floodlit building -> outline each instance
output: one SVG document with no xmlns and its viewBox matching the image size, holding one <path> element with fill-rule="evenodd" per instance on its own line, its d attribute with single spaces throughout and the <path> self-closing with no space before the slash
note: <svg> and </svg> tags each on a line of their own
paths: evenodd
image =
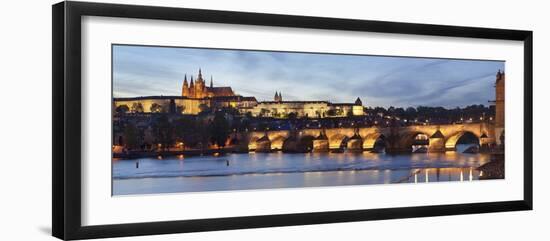
<svg viewBox="0 0 550 241">
<path fill-rule="evenodd" d="M 266 117 L 272 117 L 285 118 L 293 115 L 297 117 L 323 118 L 328 117 L 359 116 L 364 115 L 364 109 L 362 103 L 359 97 L 354 103 L 332 103 L 328 101 L 284 101 L 281 92 L 276 92 L 273 101 L 266 101 L 260 102 L 250 111 L 253 116 Z"/>
<path fill-rule="evenodd" d="M 235 108 L 242 114 L 249 114 L 255 117 L 264 117 L 287 118 L 292 116 L 297 117 L 322 118 L 329 117 L 360 116 L 364 115 L 363 104 L 359 97 L 354 103 L 334 103 L 322 100 L 316 101 L 284 101 L 281 92 L 276 92 L 273 101 L 266 101 L 258 102 L 255 97 L 237 95 L 231 87 L 215 87 L 211 76 L 209 86 L 207 86 L 202 74 L 202 70 L 200 68 L 197 77 L 191 75 L 189 81 L 186 74 L 184 78 L 181 92 L 181 96 L 151 96 L 120 98 L 114 98 L 114 109 L 119 112 L 144 113 L 177 113 L 195 115 L 205 110 L 215 108 Z"/>
<path fill-rule="evenodd" d="M 200 68 L 196 80 L 191 74 L 189 83 L 186 74 L 184 77 L 181 94 L 181 96 L 150 96 L 123 98 L 114 98 L 115 109 L 120 108 L 125 109 L 129 112 L 136 113 L 178 113 L 195 115 L 206 109 L 211 108 L 233 107 L 234 108 L 250 108 L 256 105 L 257 101 L 254 97 L 245 97 L 235 94 L 231 87 L 215 87 L 213 83 L 213 78 L 211 77 L 209 85 L 207 87 Z"/>
</svg>

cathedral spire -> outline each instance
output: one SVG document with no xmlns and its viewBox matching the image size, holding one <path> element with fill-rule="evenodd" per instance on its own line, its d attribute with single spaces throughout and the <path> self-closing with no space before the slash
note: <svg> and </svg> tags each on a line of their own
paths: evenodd
<svg viewBox="0 0 550 241">
<path fill-rule="evenodd" d="M 198 75 L 197 80 L 202 80 L 202 75 L 201 68 L 199 68 L 199 72 Z"/>
<path fill-rule="evenodd" d="M 186 75 L 185 73 L 182 89 L 182 96 L 188 96 L 189 94 L 189 89 Z"/>
<path fill-rule="evenodd" d="M 275 103 L 276 102 L 280 102 L 282 101 L 282 97 L 281 92 L 277 92 L 276 90 L 274 98 Z"/>
<path fill-rule="evenodd" d="M 190 83 L 190 87 L 193 88 L 194 87 L 194 83 L 193 76 L 191 76 Z"/>
</svg>

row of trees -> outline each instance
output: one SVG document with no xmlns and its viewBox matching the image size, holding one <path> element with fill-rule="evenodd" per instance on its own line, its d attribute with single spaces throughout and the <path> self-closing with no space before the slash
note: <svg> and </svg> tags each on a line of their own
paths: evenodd
<svg viewBox="0 0 550 241">
<path fill-rule="evenodd" d="M 412 119 L 421 118 L 425 119 L 429 118 L 455 120 L 459 120 L 462 118 L 479 117 L 485 115 L 490 116 L 494 115 L 495 111 L 494 106 L 487 107 L 483 105 L 472 105 L 462 108 L 458 107 L 450 109 L 447 109 L 443 107 L 432 107 L 422 106 L 416 107 L 400 108 L 390 107 L 386 109 L 382 107 L 366 108 L 365 112 L 369 113 L 387 116 L 392 116 L 407 119 Z"/>
<path fill-rule="evenodd" d="M 140 103 L 133 103 L 131 107 L 131 108 L 126 105 L 120 105 L 115 108 L 115 112 L 120 114 L 132 112 L 130 113 L 142 113 L 144 112 L 144 108 L 142 104 Z M 152 112 L 152 107 L 151 110 Z"/>
<path fill-rule="evenodd" d="M 124 140 L 124 145 L 130 149 L 137 149 L 147 144 L 160 145 L 161 149 L 166 150 L 170 147 L 182 142 L 188 147 L 203 148 L 210 144 L 214 144 L 221 148 L 225 147 L 230 131 L 230 123 L 225 112 L 215 112 L 213 119 L 205 119 L 194 116 L 181 116 L 178 118 L 165 114 L 154 116 L 149 125 L 140 129 L 134 119 L 129 118 L 122 127 L 122 133 Z M 145 143 L 146 132 L 151 135 L 152 143 Z"/>
<path fill-rule="evenodd" d="M 452 109 L 447 109 L 443 107 L 429 107 L 425 106 L 401 108 L 392 107 L 386 108 L 383 107 L 365 108 L 365 113 L 388 116 L 392 116 L 406 119 L 425 118 L 431 118 L 457 120 L 461 118 L 478 117 L 484 115 L 493 115 L 494 111 L 494 107 L 487 107 L 483 105 L 472 105 L 464 108 L 457 107 Z M 150 112 L 155 113 L 183 113 L 184 109 L 184 106 L 176 106 L 172 103 L 169 105 L 161 105 L 154 102 L 150 107 Z M 117 106 L 115 110 L 118 113 L 144 113 L 144 106 L 140 103 L 133 103 L 131 107 L 124 105 Z M 270 116 L 279 118 L 294 119 L 297 117 L 297 113 L 279 113 L 273 112 L 267 109 L 262 109 L 259 114 L 259 117 L 266 117 Z M 316 116 L 312 116 L 309 118 L 316 118 L 342 116 L 342 110 L 336 109 L 332 109 L 322 113 L 318 112 Z M 211 113 L 215 110 L 206 105 L 202 104 L 199 108 L 202 113 Z M 350 110 L 348 113 L 345 113 L 347 117 L 354 116 Z M 238 111 L 234 110 L 230 114 L 235 115 L 239 115 Z"/>
<path fill-rule="evenodd" d="M 315 115 L 313 116 L 308 116 L 308 114 L 304 117 L 309 118 L 307 117 L 316 118 L 336 117 L 343 116 L 345 113 L 345 116 L 349 117 L 353 116 L 353 112 L 351 110 L 344 113 L 344 111 L 345 110 L 337 109 L 330 109 L 326 111 L 315 111 Z M 272 117 L 286 119 L 293 119 L 297 118 L 298 114 L 294 112 L 286 113 L 278 112 L 275 110 L 272 111 L 266 108 L 261 108 L 258 117 Z"/>
<path fill-rule="evenodd" d="M 183 113 L 186 107 L 178 105 L 176 107 L 175 103 L 171 103 L 168 105 L 161 105 L 157 103 L 154 103 L 150 106 L 149 111 L 153 113 Z M 115 112 L 119 114 L 132 113 L 143 113 L 145 112 L 144 108 L 142 104 L 138 102 L 134 102 L 131 107 L 128 107 L 128 105 L 120 105 L 115 108 Z"/>
</svg>

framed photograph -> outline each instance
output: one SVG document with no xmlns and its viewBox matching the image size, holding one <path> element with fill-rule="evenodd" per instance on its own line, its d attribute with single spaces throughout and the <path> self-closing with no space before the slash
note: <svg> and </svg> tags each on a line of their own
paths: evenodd
<svg viewBox="0 0 550 241">
<path fill-rule="evenodd" d="M 527 31 L 237 12 L 78 2 L 68 1 L 53 5 L 53 236 L 63 239 L 79 239 L 344 222 L 524 210 L 532 210 L 532 31 Z"/>
</svg>

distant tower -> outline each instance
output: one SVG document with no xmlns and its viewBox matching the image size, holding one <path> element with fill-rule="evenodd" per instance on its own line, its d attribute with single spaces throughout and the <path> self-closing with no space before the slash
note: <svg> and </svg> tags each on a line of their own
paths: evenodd
<svg viewBox="0 0 550 241">
<path fill-rule="evenodd" d="M 352 107 L 352 114 L 355 116 L 360 116 L 364 115 L 364 111 L 363 104 L 360 98 L 358 97 L 354 103 L 354 105 Z"/>
<path fill-rule="evenodd" d="M 184 80 L 182 88 L 182 96 L 186 96 L 185 97 L 189 96 L 189 88 L 186 75 L 185 73 Z"/>
<path fill-rule="evenodd" d="M 210 88 L 213 88 L 213 77 L 211 74 L 210 84 Z"/>
<path fill-rule="evenodd" d="M 498 144 L 505 144 L 500 141 L 505 139 L 500 136 L 504 134 L 505 118 L 505 73 L 499 70 L 496 76 L 495 90 L 496 92 L 495 107 L 496 111 L 495 116 L 495 132 L 496 140 Z"/>
<path fill-rule="evenodd" d="M 282 97 L 281 93 L 276 91 L 274 98 L 274 101 L 277 102 L 282 102 Z"/>
<path fill-rule="evenodd" d="M 362 102 L 360 98 L 358 97 L 355 102 L 355 105 L 362 106 Z"/>
</svg>

